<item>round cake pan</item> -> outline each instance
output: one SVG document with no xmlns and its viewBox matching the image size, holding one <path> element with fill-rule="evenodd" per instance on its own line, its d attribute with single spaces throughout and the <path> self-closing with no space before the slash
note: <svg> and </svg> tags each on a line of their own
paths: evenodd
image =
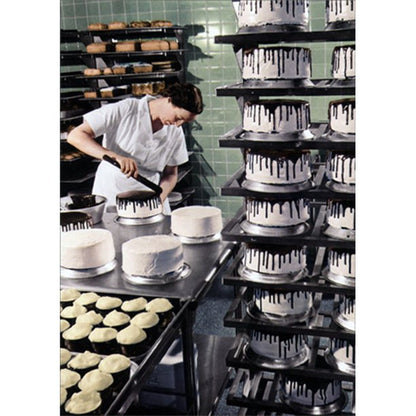
<svg viewBox="0 0 416 416">
<path fill-rule="evenodd" d="M 189 276 L 191 272 L 191 268 L 188 264 L 184 263 L 178 270 L 163 275 L 145 276 L 133 275 L 123 272 L 122 277 L 128 282 L 135 285 L 153 285 L 166 284 L 174 282 L 185 278 Z"/>
<path fill-rule="evenodd" d="M 157 214 L 150 217 L 144 218 L 131 218 L 118 216 L 118 215 L 114 218 L 114 222 L 118 223 L 122 225 L 146 225 L 156 223 L 161 221 L 165 218 L 164 214 Z"/>
<path fill-rule="evenodd" d="M 305 312 L 301 314 L 295 314 L 291 315 L 279 316 L 267 313 L 260 311 L 254 301 L 250 301 L 248 304 L 246 309 L 249 316 L 254 319 L 266 323 L 275 323 L 282 326 L 290 325 L 307 321 L 313 316 L 315 315 L 315 311 L 313 307 L 310 308 Z"/>
<path fill-rule="evenodd" d="M 90 278 L 98 276 L 109 272 L 115 269 L 117 264 L 117 260 L 115 259 L 110 262 L 102 266 L 96 268 L 80 269 L 72 269 L 66 268 L 61 266 L 60 270 L 62 278 L 77 279 Z"/>
<path fill-rule="evenodd" d="M 254 181 L 245 179 L 242 183 L 242 187 L 248 190 L 256 192 L 271 193 L 292 193 L 304 191 L 309 190 L 315 187 L 314 181 L 308 180 L 297 184 L 279 185 L 268 184 Z"/>
<path fill-rule="evenodd" d="M 310 358 L 310 350 L 306 343 L 304 347 L 297 356 L 286 359 L 274 359 L 256 354 L 251 348 L 248 342 L 243 348 L 243 353 L 247 360 L 259 367 L 266 369 L 278 370 L 281 369 L 287 369 L 297 367 L 307 362 Z"/>
<path fill-rule="evenodd" d="M 327 348 L 324 353 L 324 357 L 327 363 L 332 367 L 339 370 L 340 371 L 350 375 L 355 375 L 355 365 L 350 363 L 345 362 L 337 359 L 333 354 L 332 350 L 329 348 Z"/>
<path fill-rule="evenodd" d="M 176 237 L 184 244 L 201 244 L 215 242 L 221 240 L 221 232 L 210 236 L 200 237 L 194 237 L 196 238 L 191 237 L 183 236 L 172 233 L 170 234 Z"/>
<path fill-rule="evenodd" d="M 350 185 L 348 184 L 344 184 L 333 181 L 329 181 L 325 183 L 325 186 L 332 191 L 341 193 L 354 194 L 355 192 L 355 184 Z"/>
<path fill-rule="evenodd" d="M 308 272 L 306 268 L 296 273 L 278 274 L 269 274 L 257 272 L 251 270 L 246 267 L 240 262 L 238 269 L 238 273 L 243 279 L 259 283 L 271 283 L 275 284 L 282 283 L 289 283 L 298 281 L 306 277 Z"/>
<path fill-rule="evenodd" d="M 261 133 L 246 131 L 240 134 L 239 138 L 242 139 L 256 141 L 281 142 L 290 142 L 295 141 L 310 140 L 314 138 L 314 136 L 310 130 L 308 129 L 301 131 L 297 132 L 273 133 Z"/>
<path fill-rule="evenodd" d="M 327 224 L 323 229 L 322 232 L 326 235 L 333 238 L 349 241 L 355 241 L 355 230 L 343 229 L 337 228 Z"/>
<path fill-rule="evenodd" d="M 241 229 L 247 233 L 260 236 L 281 237 L 300 235 L 306 233 L 310 228 L 309 223 L 302 223 L 297 225 L 285 227 L 271 227 L 263 226 L 251 223 L 245 220 L 240 225 Z"/>
<path fill-rule="evenodd" d="M 65 196 L 60 199 L 60 203 L 61 211 L 66 212 L 74 212 L 76 211 L 85 213 L 91 216 L 93 224 L 96 224 L 102 221 L 102 219 L 104 212 L 107 200 L 104 196 L 98 195 L 85 195 L 85 197 L 95 197 L 96 204 L 92 206 L 87 206 L 79 208 L 70 208 L 71 204 L 73 204 L 73 200 L 71 196 Z M 75 198 L 75 194 L 73 197 Z"/>
<path fill-rule="evenodd" d="M 297 414 L 306 415 L 315 415 L 319 416 L 324 415 L 330 415 L 337 412 L 341 410 L 346 406 L 348 399 L 346 393 L 341 389 L 341 397 L 337 400 L 329 404 L 320 406 L 309 406 L 301 405 L 291 400 L 286 397 L 283 391 L 279 391 L 280 400 L 296 411 Z"/>
<path fill-rule="evenodd" d="M 322 277 L 326 280 L 330 282 L 338 284 L 343 286 L 354 287 L 355 287 L 355 283 L 356 279 L 352 277 L 335 274 L 332 272 L 330 272 L 328 267 L 326 267 L 326 268 L 322 270 Z"/>
</svg>

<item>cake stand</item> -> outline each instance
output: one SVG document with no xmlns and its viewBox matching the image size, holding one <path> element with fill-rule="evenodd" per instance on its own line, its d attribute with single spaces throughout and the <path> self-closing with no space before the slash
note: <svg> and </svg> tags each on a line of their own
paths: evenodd
<svg viewBox="0 0 416 416">
<path fill-rule="evenodd" d="M 118 260 L 114 259 L 113 260 L 104 265 L 95 268 L 77 269 L 71 269 L 60 266 L 61 277 L 65 278 L 74 279 L 78 279 L 95 277 L 109 272 L 115 269 Z"/>
<path fill-rule="evenodd" d="M 322 232 L 326 235 L 337 239 L 338 239 L 350 241 L 355 241 L 355 230 L 353 230 L 341 228 L 334 227 L 328 224 L 323 228 Z"/>
<path fill-rule="evenodd" d="M 331 82 L 330 86 L 333 87 L 355 87 L 355 77 L 351 78 L 341 79 L 336 79 Z"/>
<path fill-rule="evenodd" d="M 327 363 L 332 367 L 339 370 L 340 371 L 351 375 L 355 375 L 355 364 L 340 360 L 335 357 L 333 352 L 331 348 L 328 347 L 325 351 L 324 353 L 324 357 Z"/>
<path fill-rule="evenodd" d="M 294 24 L 283 24 L 279 25 L 275 24 L 266 24 L 268 25 L 256 26 L 244 26 L 238 29 L 239 34 L 251 33 L 255 34 L 261 32 L 261 33 L 268 32 L 306 32 L 308 29 L 306 25 Z"/>
<path fill-rule="evenodd" d="M 292 132 L 286 132 L 262 133 L 246 131 L 243 131 L 239 136 L 240 139 L 256 141 L 281 142 L 295 142 L 305 140 L 310 140 L 315 137 L 309 129 L 304 130 Z"/>
<path fill-rule="evenodd" d="M 311 355 L 310 348 L 305 344 L 303 348 L 299 352 L 297 355 L 286 359 L 275 359 L 268 357 L 259 355 L 252 350 L 248 342 L 243 348 L 243 354 L 247 360 L 255 365 L 260 367 L 274 370 L 275 369 L 285 369 L 297 367 L 303 364 L 309 360 Z"/>
<path fill-rule="evenodd" d="M 308 78 L 297 79 L 275 79 L 271 80 L 263 79 L 243 79 L 243 86 L 248 88 L 252 87 L 261 88 L 295 88 L 314 87 L 314 83 Z"/>
<path fill-rule="evenodd" d="M 322 270 L 322 277 L 326 280 L 330 282 L 350 287 L 355 287 L 355 283 L 356 279 L 353 277 L 336 274 L 330 271 L 328 267 L 327 267 Z"/>
<path fill-rule="evenodd" d="M 170 234 L 176 237 L 184 244 L 200 244 L 209 243 L 221 240 L 221 232 L 215 234 L 207 236 L 201 237 L 190 237 L 179 235 L 172 233 Z"/>
<path fill-rule="evenodd" d="M 308 415 L 327 415 L 332 414 L 339 411 L 345 407 L 348 400 L 345 391 L 341 390 L 341 396 L 335 401 L 331 403 L 325 405 L 319 406 L 308 406 L 297 403 L 290 399 L 286 397 L 283 391 L 280 391 L 279 395 L 281 400 L 290 407 L 295 410 L 297 414 Z"/>
<path fill-rule="evenodd" d="M 240 262 L 238 269 L 238 274 L 246 280 L 252 281 L 260 283 L 277 283 L 275 284 L 284 283 L 289 283 L 298 281 L 302 279 L 306 276 L 308 272 L 306 268 L 299 271 L 295 273 L 275 274 L 270 274 L 258 272 L 249 269 Z"/>
<path fill-rule="evenodd" d="M 351 331 L 355 331 L 355 320 L 352 320 L 348 319 L 336 310 L 332 313 L 332 318 L 334 322 L 343 328 Z"/>
<path fill-rule="evenodd" d="M 248 315 L 252 318 L 259 321 L 266 323 L 275 323 L 284 326 L 307 321 L 310 318 L 315 315 L 315 310 L 312 306 L 306 311 L 300 314 L 287 315 L 283 316 L 279 316 L 264 312 L 260 311 L 254 301 L 250 301 L 247 306 L 246 310 Z"/>
<path fill-rule="evenodd" d="M 242 230 L 250 234 L 258 235 L 262 236 L 281 237 L 300 235 L 305 233 L 309 231 L 310 227 L 309 223 L 302 223 L 292 226 L 280 227 L 264 226 L 256 224 L 251 223 L 245 219 L 240 225 Z"/>
<path fill-rule="evenodd" d="M 284 185 L 280 185 L 263 183 L 247 179 L 242 182 L 242 187 L 248 190 L 256 192 L 273 193 L 292 193 L 304 191 L 309 190 L 315 187 L 315 183 L 311 180 L 306 181 L 298 183 Z"/>
<path fill-rule="evenodd" d="M 163 215 L 165 214 L 157 214 L 152 216 L 144 218 L 137 218 L 123 217 L 118 215 L 114 218 L 114 222 L 124 225 L 147 225 L 159 222 L 163 220 L 165 216 Z"/>
<path fill-rule="evenodd" d="M 191 272 L 191 268 L 187 263 L 183 263 L 183 265 L 175 271 L 163 274 L 148 276 L 132 275 L 125 272 L 122 273 L 122 277 L 128 282 L 135 285 L 153 285 L 166 284 L 174 282 L 178 280 L 183 279 L 189 276 Z"/>
<path fill-rule="evenodd" d="M 355 142 L 355 133 L 351 133 L 349 134 L 345 133 L 337 132 L 331 129 L 328 129 L 323 135 L 322 133 L 322 138 L 330 141 Z"/>
<path fill-rule="evenodd" d="M 355 194 L 355 184 L 346 184 L 330 180 L 325 183 L 325 186 L 329 189 L 334 192 L 346 193 L 351 194 Z"/>
</svg>

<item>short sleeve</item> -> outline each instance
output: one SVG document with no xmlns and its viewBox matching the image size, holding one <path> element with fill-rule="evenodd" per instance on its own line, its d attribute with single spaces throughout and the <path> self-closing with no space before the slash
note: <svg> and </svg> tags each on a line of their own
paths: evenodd
<svg viewBox="0 0 416 416">
<path fill-rule="evenodd" d="M 175 128 L 174 140 L 173 141 L 174 143 L 170 158 L 168 159 L 166 164 L 169 166 L 177 166 L 181 165 L 189 161 L 188 155 L 185 138 L 182 127 L 178 128 Z"/>
</svg>

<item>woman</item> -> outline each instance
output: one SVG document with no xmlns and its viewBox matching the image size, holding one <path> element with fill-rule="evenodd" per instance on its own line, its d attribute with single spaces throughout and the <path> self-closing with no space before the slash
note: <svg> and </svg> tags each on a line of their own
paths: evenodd
<svg viewBox="0 0 416 416">
<path fill-rule="evenodd" d="M 84 115 L 83 123 L 70 132 L 67 139 L 69 143 L 88 155 L 101 160 L 105 154 L 115 159 L 120 165 L 120 170 L 104 160 L 100 163 L 96 173 L 92 193 L 107 197 L 109 205 L 115 205 L 116 195 L 122 192 L 147 188 L 131 177 L 137 177 L 138 173 L 162 187 L 161 198 L 165 215 L 171 212 L 167 197 L 177 183 L 178 166 L 188 161 L 185 139 L 181 125 L 196 119 L 196 116 L 202 112 L 203 104 L 200 90 L 192 84 L 180 84 L 176 83 L 166 88 L 161 97 L 146 96 L 140 99 L 131 98 L 103 106 Z M 102 146 L 94 138 L 103 135 Z"/>
</svg>

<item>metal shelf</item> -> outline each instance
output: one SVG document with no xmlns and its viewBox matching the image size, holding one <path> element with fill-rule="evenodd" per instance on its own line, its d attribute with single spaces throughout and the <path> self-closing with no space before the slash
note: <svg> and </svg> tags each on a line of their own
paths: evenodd
<svg viewBox="0 0 416 416">
<path fill-rule="evenodd" d="M 273 134 L 270 134 L 270 140 L 254 140 L 246 137 L 246 132 L 242 129 L 241 125 L 235 127 L 228 132 L 219 139 L 219 143 L 220 147 L 237 148 L 266 149 L 264 150 L 307 149 L 331 150 L 348 151 L 355 151 L 355 141 L 350 140 L 340 141 L 332 141 L 323 137 L 328 128 L 328 123 L 316 122 L 318 123 L 311 123 L 310 130 L 314 137 L 315 138 L 307 140 L 285 141 L 275 141 Z"/>
</svg>

